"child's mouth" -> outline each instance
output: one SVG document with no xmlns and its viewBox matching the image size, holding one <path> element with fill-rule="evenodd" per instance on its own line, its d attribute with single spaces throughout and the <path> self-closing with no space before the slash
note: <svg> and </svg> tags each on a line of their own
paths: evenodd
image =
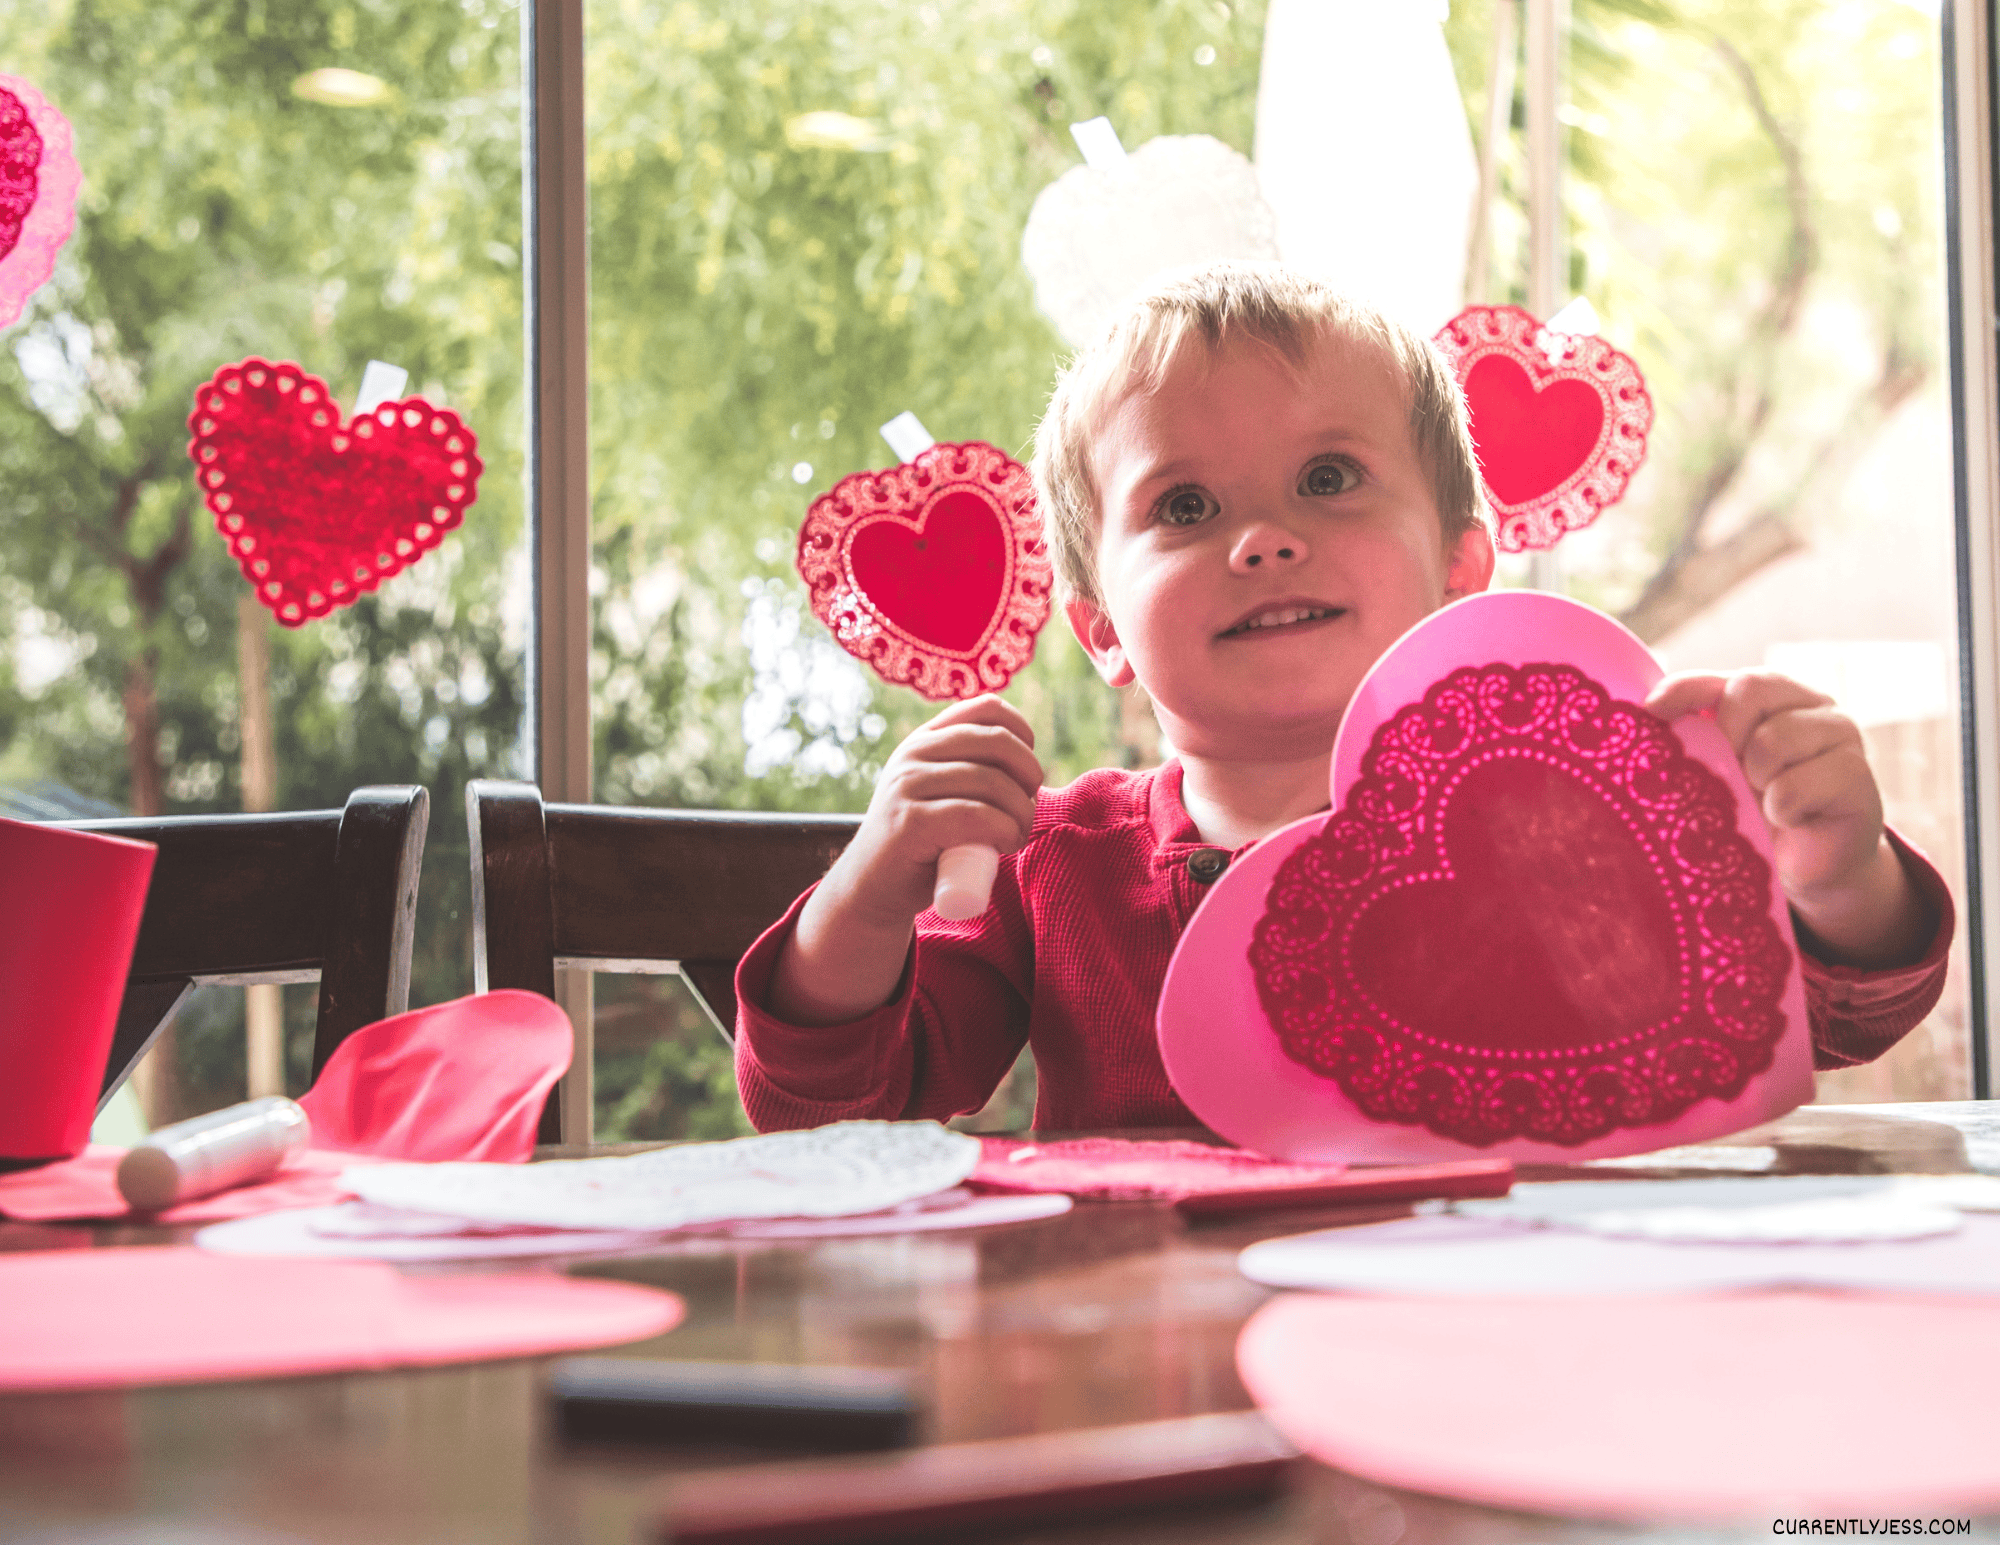
<svg viewBox="0 0 2000 1545">
<path fill-rule="evenodd" d="M 1227 630 L 1220 636 L 1226 638 L 1243 636 L 1256 632 L 1275 630 L 1326 619 L 1341 615 L 1345 609 L 1336 607 L 1298 607 L 1273 608 L 1255 615 Z"/>
</svg>

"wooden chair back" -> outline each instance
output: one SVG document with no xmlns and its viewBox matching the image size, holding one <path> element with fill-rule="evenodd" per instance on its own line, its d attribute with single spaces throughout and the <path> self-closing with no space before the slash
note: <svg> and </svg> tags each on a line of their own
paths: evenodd
<svg viewBox="0 0 2000 1545">
<path fill-rule="evenodd" d="M 428 815 L 429 793 L 422 786 L 363 786 L 338 810 L 72 821 L 51 824 L 156 843 L 158 850 L 100 1100 L 108 1100 L 196 985 L 320 982 L 313 1076 L 348 1034 L 408 1008 L 416 896 Z"/>
<path fill-rule="evenodd" d="M 558 967 L 628 973 L 680 973 L 689 983 L 725 1039 L 732 1036 L 736 1010 L 732 976 L 748 946 L 840 855 L 860 823 L 858 816 L 676 810 L 545 803 L 533 784 L 480 780 L 467 786 L 472 875 L 474 968 L 476 989 L 522 988 L 554 998 Z M 542 1140 L 561 1141 L 558 1097 L 544 1111 Z"/>
</svg>

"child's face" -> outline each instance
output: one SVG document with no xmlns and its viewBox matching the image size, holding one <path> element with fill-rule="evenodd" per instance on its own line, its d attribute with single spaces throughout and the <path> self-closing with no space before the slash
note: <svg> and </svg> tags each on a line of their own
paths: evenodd
<svg viewBox="0 0 2000 1545">
<path fill-rule="evenodd" d="M 1446 544 L 1428 480 L 1409 439 L 1406 389 L 1392 362 L 1366 347 L 1330 338 L 1315 347 L 1301 371 L 1254 342 L 1232 345 L 1210 359 L 1190 351 L 1155 392 L 1130 394 L 1110 410 L 1091 450 L 1102 513 L 1096 554 L 1103 607 L 1073 601 L 1069 620 L 1110 683 L 1142 682 L 1174 747 L 1186 754 L 1235 760 L 1281 760 L 1325 754 L 1361 676 L 1404 630 L 1449 600 L 1486 588 L 1494 552 L 1483 530 Z"/>
</svg>

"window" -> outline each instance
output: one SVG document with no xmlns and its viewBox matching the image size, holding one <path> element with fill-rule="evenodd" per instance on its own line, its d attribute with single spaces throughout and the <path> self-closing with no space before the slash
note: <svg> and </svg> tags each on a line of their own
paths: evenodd
<svg viewBox="0 0 2000 1545">
<path fill-rule="evenodd" d="M 1265 160 L 1257 102 L 1267 26 L 1291 0 L 991 0 L 957 5 L 865 0 L 316 0 L 235 10 L 68 0 L 14 26 L 9 68 L 40 85 L 71 119 L 87 182 L 76 236 L 0 352 L 0 776 L 17 807 L 167 811 L 334 805 L 361 782 L 422 781 L 433 791 L 413 1002 L 470 990 L 462 786 L 470 776 L 541 776 L 550 798 L 664 805 L 861 809 L 883 757 L 933 706 L 881 684 L 834 646 L 806 608 L 792 553 L 805 508 L 844 474 L 893 460 L 877 428 L 907 409 L 936 436 L 1024 452 L 1064 343 L 1037 307 L 1020 240 L 1035 195 L 1078 160 L 1069 125 L 1103 114 L 1132 149 L 1160 135 L 1203 133 Z M 1490 147 L 1491 181 L 1467 298 L 1542 307 L 1580 295 L 1646 372 L 1658 410 L 1646 466 L 1626 500 L 1540 567 L 1510 559 L 1501 583 L 1552 583 L 1623 618 L 1673 666 L 1775 667 L 1831 692 L 1861 721 L 1892 818 L 1975 901 L 1963 807 L 1961 700 L 1995 702 L 1992 339 L 1967 329 L 1956 439 L 1946 273 L 1962 278 L 1964 316 L 1987 316 L 1993 292 L 1984 8 L 1900 0 L 1437 0 L 1462 115 L 1467 173 Z M 246 588 L 193 489 L 184 422 L 195 385 L 248 354 L 299 361 L 349 407 L 370 358 L 408 368 L 411 391 L 454 408 L 477 432 L 485 468 L 469 519 L 438 551 L 351 606 L 294 631 L 240 606 Z M 673 980 L 605 977 L 596 986 L 594 1088 L 571 1108 L 607 1136 L 720 1135 L 736 1122 L 726 1048 Z M 1143 699 L 1106 690 L 1058 620 L 1009 694 L 1033 720 L 1051 780 L 1164 754 Z M 1945 1003 L 1882 1064 L 1825 1079 L 1822 1099 L 1948 1098 L 1972 1092 L 1982 1060 L 1975 962 L 1956 956 Z M 162 1117 L 243 1093 L 241 995 L 215 993 L 185 1012 L 154 1110 Z M 246 734 L 262 669 L 276 788 L 245 778 Z M 312 995 L 287 989 L 289 1084 L 303 1082 Z M 1980 722 L 1987 826 L 2000 820 L 2000 741 Z M 1343 200 L 1342 166 L 1383 149 L 1337 144 L 1325 151 L 1326 200 Z M 1555 189 L 1543 234 L 1560 256 L 1535 280 L 1535 187 Z M 1393 241 L 1399 214 L 1356 201 L 1344 216 Z M 1370 67 L 1361 38 L 1328 56 L 1330 82 Z M 1027 1066 L 994 1119 L 1025 1118 Z M 1533 168 L 1543 123 L 1559 178 Z M 524 225 L 524 126 L 536 197 Z M 1961 157 L 1950 208 L 1941 145 Z"/>
</svg>

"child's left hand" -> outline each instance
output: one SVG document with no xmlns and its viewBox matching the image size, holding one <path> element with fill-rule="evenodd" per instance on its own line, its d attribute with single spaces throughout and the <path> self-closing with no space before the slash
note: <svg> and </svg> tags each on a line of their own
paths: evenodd
<svg viewBox="0 0 2000 1545">
<path fill-rule="evenodd" d="M 1779 878 L 1806 945 L 1828 962 L 1874 968 L 1914 963 L 1922 957 L 1937 921 L 1910 881 L 1884 832 L 1881 801 L 1858 727 L 1829 698 L 1775 672 L 1747 671 L 1727 675 L 1691 672 L 1669 676 L 1656 685 L 1643 705 L 1665 720 L 1708 710 L 1735 752 L 1771 830 Z"/>
</svg>

